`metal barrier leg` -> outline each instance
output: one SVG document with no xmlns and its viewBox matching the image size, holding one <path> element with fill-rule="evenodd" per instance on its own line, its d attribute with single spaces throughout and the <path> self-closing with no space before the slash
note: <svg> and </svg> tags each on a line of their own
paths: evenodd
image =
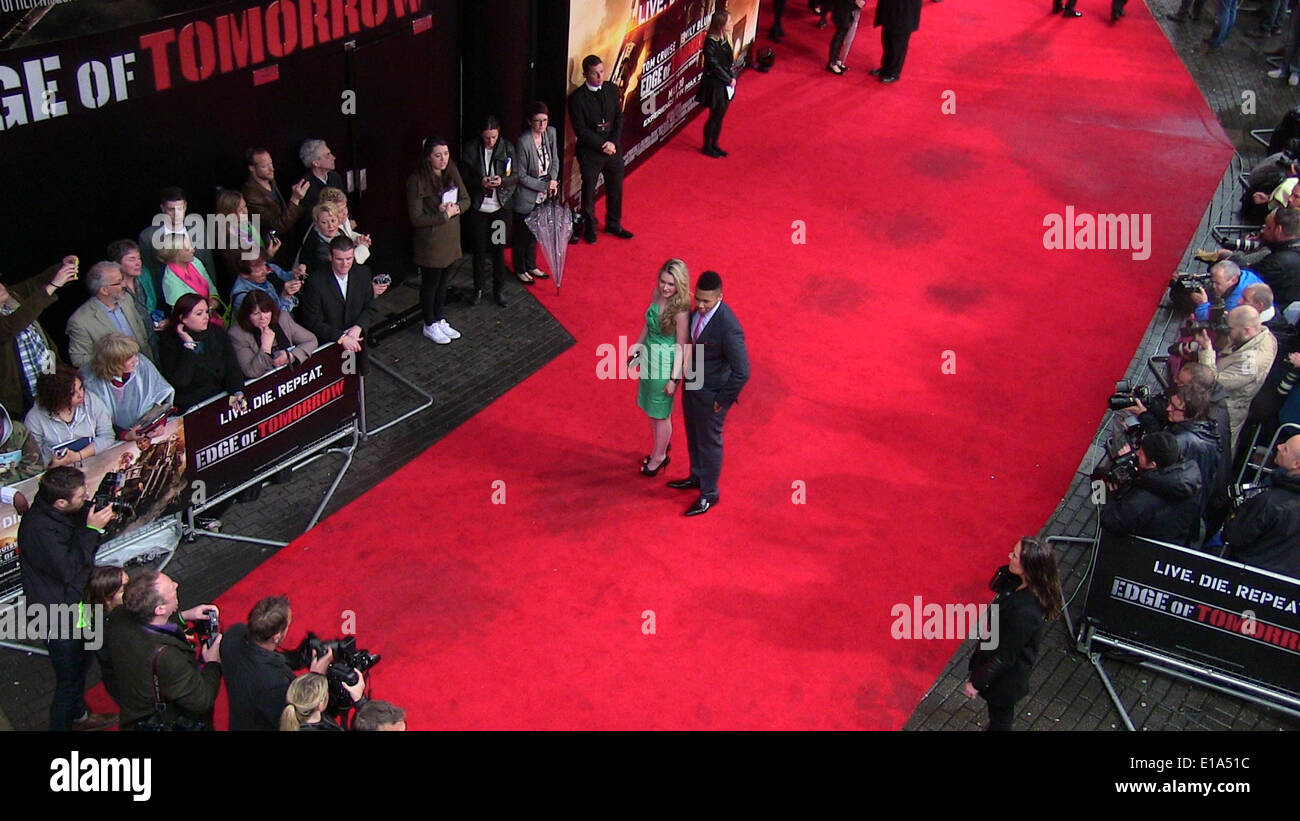
<svg viewBox="0 0 1300 821">
<path fill-rule="evenodd" d="M 432 406 L 435 402 L 435 397 L 428 392 L 388 366 L 371 357 L 368 364 L 387 374 L 416 394 L 424 398 L 424 402 L 413 409 L 373 429 L 367 427 L 365 408 L 365 388 L 366 378 L 361 376 L 362 417 L 362 436 L 367 439 Z"/>
<path fill-rule="evenodd" d="M 1091 650 L 1091 628 L 1087 628 L 1088 636 L 1081 641 L 1082 647 L 1080 648 L 1086 655 L 1095 670 L 1126 729 L 1130 731 L 1137 731 L 1108 674 L 1101 662 L 1101 653 Z"/>
</svg>

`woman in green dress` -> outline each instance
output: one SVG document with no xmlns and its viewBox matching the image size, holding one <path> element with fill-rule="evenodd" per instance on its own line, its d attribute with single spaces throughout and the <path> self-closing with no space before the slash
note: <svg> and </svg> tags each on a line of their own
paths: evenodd
<svg viewBox="0 0 1300 821">
<path fill-rule="evenodd" d="M 659 272 L 652 302 L 645 314 L 645 322 L 633 350 L 633 360 L 639 360 L 639 385 L 637 402 L 650 418 L 653 440 L 653 451 L 642 461 L 641 470 L 643 475 L 654 476 L 670 462 L 668 452 L 672 431 L 671 415 L 674 396 L 681 384 L 684 370 L 688 364 L 682 360 L 688 355 L 689 314 L 691 302 L 687 267 L 680 259 L 669 259 Z"/>
</svg>

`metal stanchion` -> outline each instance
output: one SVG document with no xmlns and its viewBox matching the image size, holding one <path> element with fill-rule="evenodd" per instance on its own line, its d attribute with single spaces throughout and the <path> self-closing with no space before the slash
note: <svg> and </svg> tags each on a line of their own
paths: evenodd
<svg viewBox="0 0 1300 821">
<path fill-rule="evenodd" d="M 361 433 L 366 439 L 381 432 L 430 407 L 435 403 L 435 397 L 393 369 L 372 357 L 368 360 L 370 365 L 387 374 L 416 394 L 424 399 L 423 403 L 374 429 L 369 429 L 366 411 L 366 376 L 360 376 L 361 416 Z"/>
</svg>

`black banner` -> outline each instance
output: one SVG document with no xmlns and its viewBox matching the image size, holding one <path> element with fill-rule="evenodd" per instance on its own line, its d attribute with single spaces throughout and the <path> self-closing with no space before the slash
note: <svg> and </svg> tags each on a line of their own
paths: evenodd
<svg viewBox="0 0 1300 821">
<path fill-rule="evenodd" d="M 187 454 L 193 483 L 195 504 L 199 505 L 348 427 L 359 414 L 359 383 L 355 356 L 332 343 L 299 365 L 278 369 L 244 386 L 248 409 L 242 412 L 232 408 L 224 394 L 189 412 L 184 417 Z"/>
<path fill-rule="evenodd" d="M 1300 581 L 1218 558 L 1202 552 L 1132 537 L 1124 539 L 1103 539 L 1098 551 L 1083 618 L 1093 623 L 1099 633 L 1123 639 L 1252 682 L 1300 696 Z"/>
</svg>

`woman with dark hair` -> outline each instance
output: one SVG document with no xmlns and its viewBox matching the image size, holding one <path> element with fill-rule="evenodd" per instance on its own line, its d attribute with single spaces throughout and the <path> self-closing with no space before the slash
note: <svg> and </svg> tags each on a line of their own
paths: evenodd
<svg viewBox="0 0 1300 821">
<path fill-rule="evenodd" d="M 52 373 L 43 373 L 37 378 L 34 405 L 23 421 L 40 450 L 42 460 L 48 468 L 75 464 L 112 446 L 116 440 L 109 410 L 98 397 L 85 391 L 82 379 L 75 370 L 61 365 Z"/>
<path fill-rule="evenodd" d="M 245 409 L 242 374 L 228 335 L 223 329 L 210 322 L 207 302 L 195 294 L 183 294 L 173 306 L 168 330 L 160 337 L 161 370 L 165 378 L 175 389 L 175 404 L 180 409 L 185 410 L 223 392 L 230 393 L 229 402 L 232 408 Z"/>
<path fill-rule="evenodd" d="M 471 201 L 467 216 L 472 246 L 475 302 L 481 300 L 486 282 L 486 266 L 491 261 L 494 299 L 500 307 L 505 307 L 504 291 L 506 234 L 510 221 L 509 216 L 518 178 L 514 171 L 513 147 L 508 141 L 500 139 L 500 124 L 494 116 L 488 116 L 483 121 L 476 137 L 467 142 L 462 153 L 462 164 L 467 190 Z"/>
<path fill-rule="evenodd" d="M 223 189 L 217 196 L 215 204 L 216 213 L 223 218 L 219 222 L 225 226 L 226 234 L 216 254 L 217 272 L 217 284 L 222 295 L 230 295 L 239 275 L 238 266 L 240 260 L 251 257 L 255 254 L 273 258 L 280 249 L 281 241 L 277 236 L 269 244 L 264 241 L 260 231 L 254 230 L 245 200 L 240 191 L 233 189 Z"/>
<path fill-rule="evenodd" d="M 1015 703 L 1028 693 L 1030 672 L 1036 662 L 1044 622 L 1058 619 L 1063 609 L 1057 565 L 1053 550 L 1047 542 L 1025 536 L 1018 541 L 1009 555 L 1009 564 L 999 568 L 989 586 L 997 594 L 992 605 L 996 610 L 996 647 L 988 649 L 978 648 L 971 658 L 965 692 L 968 697 L 980 696 L 987 700 L 990 730 L 1011 730 Z"/>
<path fill-rule="evenodd" d="M 115 566 L 99 566 L 92 569 L 83 597 L 84 603 L 92 608 L 97 606 L 102 607 L 105 616 L 113 611 L 123 603 L 123 592 L 129 578 L 125 570 Z M 104 643 L 94 652 L 100 664 L 102 681 L 106 690 L 115 703 L 120 703 L 114 665 Z M 97 624 L 93 623 L 94 615 L 83 611 L 80 623 L 83 629 L 93 626 L 97 629 L 103 629 L 104 622 Z"/>
<path fill-rule="evenodd" d="M 292 319 L 289 313 L 281 310 L 275 299 L 262 290 L 253 290 L 246 293 L 230 333 L 230 340 L 240 367 L 245 377 L 255 379 L 274 369 L 293 361 L 302 363 L 316 350 L 318 342 L 316 337 Z"/>
<path fill-rule="evenodd" d="M 459 215 L 470 206 L 470 199 L 460 175 L 451 157 L 447 141 L 437 137 L 429 137 L 422 142 L 420 168 L 407 179 L 406 188 L 409 218 L 413 229 L 413 256 L 422 280 L 420 298 L 425 336 L 438 344 L 446 344 L 460 336 L 444 319 L 444 307 L 450 268 L 461 256 Z"/>
<path fill-rule="evenodd" d="M 710 114 L 705 124 L 702 154 L 717 158 L 727 156 L 728 152 L 721 149 L 718 145 L 723 118 L 735 91 L 736 72 L 733 68 L 733 49 L 731 41 L 732 19 L 728 11 L 719 11 L 712 14 L 704 47 L 704 71 L 696 95 L 696 101 L 709 108 Z"/>
<path fill-rule="evenodd" d="M 536 259 L 536 239 L 526 223 L 527 216 L 538 205 L 557 194 L 560 164 L 557 148 L 557 133 L 555 127 L 549 125 L 549 110 L 545 103 L 538 101 L 531 104 L 528 110 L 528 127 L 518 139 L 515 152 L 518 164 L 518 186 L 513 199 L 514 229 L 512 259 L 516 276 L 526 285 L 537 279 L 547 279 L 550 275 L 538 269 Z"/>
</svg>

